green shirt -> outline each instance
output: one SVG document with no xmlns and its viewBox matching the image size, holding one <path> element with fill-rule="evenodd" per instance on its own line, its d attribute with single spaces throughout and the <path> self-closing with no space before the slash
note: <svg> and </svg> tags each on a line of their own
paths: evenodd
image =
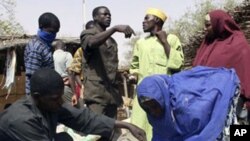
<svg viewBox="0 0 250 141">
<path fill-rule="evenodd" d="M 174 34 L 169 34 L 167 38 L 167 40 L 171 48 L 169 54 L 169 58 L 166 56 L 163 45 L 161 44 L 156 36 L 151 36 L 143 38 L 137 41 L 134 48 L 133 52 L 133 56 L 130 71 L 131 74 L 136 73 L 138 74 L 139 82 L 145 77 L 150 75 L 157 74 L 171 74 L 170 69 L 176 70 L 180 70 L 184 62 L 184 57 L 181 45 L 181 43 L 177 36 L 173 35 Z"/>
</svg>

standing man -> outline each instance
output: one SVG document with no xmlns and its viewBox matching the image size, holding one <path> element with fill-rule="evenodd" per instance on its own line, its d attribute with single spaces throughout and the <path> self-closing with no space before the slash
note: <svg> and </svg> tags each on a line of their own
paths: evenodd
<svg viewBox="0 0 250 141">
<path fill-rule="evenodd" d="M 83 50 L 80 46 L 75 53 L 74 56 L 73 60 L 69 68 L 68 68 L 70 84 L 72 91 L 74 95 L 72 97 L 72 105 L 80 107 L 83 106 L 82 99 L 83 101 L 84 93 L 84 85 L 82 84 L 83 80 L 83 69 L 82 71 L 83 65 Z M 92 21 L 88 21 L 85 27 L 85 29 L 90 29 L 94 27 L 94 21 L 90 20 Z"/>
<path fill-rule="evenodd" d="M 66 47 L 64 42 L 61 40 L 57 40 L 54 47 L 55 47 L 55 50 L 53 54 L 54 64 L 55 69 L 61 76 L 63 78 L 65 87 L 64 88 L 64 93 L 63 98 L 65 102 L 71 103 L 71 99 L 73 95 L 71 88 L 70 89 L 69 75 L 67 69 L 68 71 L 68 68 L 72 62 L 73 58 L 70 52 L 65 51 Z"/>
<path fill-rule="evenodd" d="M 111 20 L 111 14 L 108 8 L 104 6 L 100 6 L 95 8 L 92 13 L 94 23 L 94 27 L 90 29 L 83 31 L 80 36 L 81 40 L 81 44 L 84 51 L 84 59 L 83 70 L 85 79 L 84 82 L 85 91 L 84 92 L 84 99 L 87 106 L 93 111 L 99 114 L 103 114 L 112 118 L 116 118 L 117 112 L 117 107 L 122 104 L 122 98 L 118 91 L 118 88 L 116 80 L 118 65 L 117 42 L 110 36 L 117 32 L 124 33 L 126 38 L 131 36 L 134 32 L 130 26 L 126 25 L 117 25 L 106 30 L 106 28 L 110 26 Z"/>
<path fill-rule="evenodd" d="M 180 40 L 179 41 L 178 37 L 172 34 L 168 34 L 162 30 L 163 25 L 167 17 L 164 12 L 158 9 L 152 8 L 147 10 L 146 15 L 143 22 L 143 32 L 149 32 L 150 34 L 149 36 L 139 39 L 136 43 L 133 52 L 133 56 L 131 65 L 129 78 L 138 80 L 138 83 L 140 83 L 142 79 L 149 75 L 158 74 L 167 74 L 171 75 L 174 72 L 180 71 L 184 61 L 184 58 Z M 147 135 L 147 140 L 151 140 L 152 136 L 152 128 L 148 122 L 146 114 L 139 105 L 138 102 L 137 97 L 135 97 L 132 110 L 131 121 L 133 123 L 145 130 Z"/>
<path fill-rule="evenodd" d="M 56 33 L 59 31 L 60 27 L 60 22 L 56 15 L 52 13 L 46 12 L 48 13 L 44 13 L 38 18 L 39 29 L 36 37 L 32 38 L 27 45 L 25 49 L 24 56 L 25 67 L 26 83 L 26 94 L 29 95 L 30 93 L 30 79 L 34 72 L 42 68 L 54 68 L 53 56 L 52 55 L 52 48 L 51 44 L 54 40 L 56 37 Z"/>
<path fill-rule="evenodd" d="M 90 109 L 96 113 L 105 115 L 112 118 L 117 118 L 117 107 L 122 104 L 122 96 L 119 94 L 117 81 L 116 81 L 118 66 L 118 50 L 116 41 L 111 37 L 115 32 L 120 32 L 125 34 L 125 38 L 129 38 L 134 32 L 130 26 L 126 25 L 117 25 L 106 30 L 106 28 L 110 26 L 111 20 L 111 14 L 108 8 L 104 6 L 100 6 L 95 8 L 92 13 L 94 23 L 94 27 L 88 30 L 83 31 L 80 37 L 81 39 L 81 43 L 84 53 L 83 65 L 84 83 L 85 90 L 84 93 L 84 99 L 86 104 Z M 113 140 L 116 140 L 118 134 L 117 130 L 114 135 Z M 106 141 L 109 139 L 101 138 L 101 139 Z"/>
</svg>

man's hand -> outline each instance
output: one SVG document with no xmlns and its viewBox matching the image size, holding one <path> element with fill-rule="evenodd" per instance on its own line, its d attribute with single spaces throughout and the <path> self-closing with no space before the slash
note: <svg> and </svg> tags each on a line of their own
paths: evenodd
<svg viewBox="0 0 250 141">
<path fill-rule="evenodd" d="M 164 31 L 161 30 L 161 31 L 156 32 L 155 34 L 159 40 L 162 45 L 163 45 L 166 56 L 169 57 L 170 51 L 170 46 L 167 40 L 167 38 L 168 34 Z"/>
<path fill-rule="evenodd" d="M 161 31 L 156 32 L 155 36 L 156 34 L 156 36 L 163 45 L 164 45 L 168 44 L 167 39 L 168 34 L 164 31 L 161 30 Z"/>
<path fill-rule="evenodd" d="M 135 33 L 133 29 L 128 25 L 117 25 L 114 27 L 117 32 L 121 32 L 125 34 L 125 38 L 129 38 L 133 35 L 131 34 L 135 35 Z"/>
<path fill-rule="evenodd" d="M 71 102 L 72 106 L 73 106 L 77 105 L 78 101 L 77 95 L 75 93 L 72 97 Z"/>
<path fill-rule="evenodd" d="M 133 135 L 135 137 L 140 141 L 146 141 L 147 139 L 146 140 L 146 135 L 145 131 L 134 125 L 130 124 L 131 128 L 130 126 L 129 130 Z"/>
<path fill-rule="evenodd" d="M 70 77 L 64 77 L 63 79 L 64 85 L 68 85 L 66 86 L 70 85 L 69 78 Z"/>
<path fill-rule="evenodd" d="M 137 83 L 138 77 L 137 79 L 137 75 L 133 74 L 129 74 L 128 76 L 128 80 L 131 82 L 133 82 Z"/>
<path fill-rule="evenodd" d="M 127 78 L 127 82 L 134 84 L 136 84 L 138 80 L 138 75 L 136 74 L 130 74 L 126 71 L 122 73 L 124 74 L 121 75 L 123 75 Z"/>
<path fill-rule="evenodd" d="M 132 134 L 132 135 L 138 139 L 140 141 L 147 141 L 146 139 L 146 135 L 145 131 L 134 125 L 129 123 L 116 120 L 115 123 L 115 128 L 125 128 L 129 130 Z"/>
</svg>

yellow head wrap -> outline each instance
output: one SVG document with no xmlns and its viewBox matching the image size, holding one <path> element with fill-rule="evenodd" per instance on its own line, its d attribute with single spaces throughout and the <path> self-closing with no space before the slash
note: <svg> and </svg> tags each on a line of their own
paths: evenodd
<svg viewBox="0 0 250 141">
<path fill-rule="evenodd" d="M 164 23 L 167 18 L 166 14 L 162 11 L 158 9 L 154 8 L 150 8 L 146 11 L 146 15 L 147 14 L 153 15 L 159 18 L 160 18 Z"/>
</svg>

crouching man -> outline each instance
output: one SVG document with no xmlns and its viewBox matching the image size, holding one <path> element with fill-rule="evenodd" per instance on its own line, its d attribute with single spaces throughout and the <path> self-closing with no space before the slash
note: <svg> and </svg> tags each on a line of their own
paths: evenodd
<svg viewBox="0 0 250 141">
<path fill-rule="evenodd" d="M 73 139 L 69 137 L 71 136 L 61 138 L 59 134 L 56 134 L 56 127 L 59 122 L 75 130 L 80 131 L 87 134 L 95 134 L 100 135 L 106 137 L 110 136 L 114 128 L 127 128 L 138 140 L 142 141 L 146 140 L 145 137 L 145 132 L 137 127 L 131 124 L 115 120 L 102 115 L 97 115 L 93 113 L 87 109 L 80 110 L 75 108 L 68 104 L 63 102 L 62 97 L 64 89 L 64 84 L 62 79 L 60 75 L 55 71 L 51 69 L 42 69 L 37 71 L 32 75 L 31 80 L 31 95 L 23 98 L 14 103 L 7 109 L 0 113 L 0 139 L 6 141 L 55 141 L 59 140 L 62 141 L 66 140 L 68 141 Z"/>
</svg>

